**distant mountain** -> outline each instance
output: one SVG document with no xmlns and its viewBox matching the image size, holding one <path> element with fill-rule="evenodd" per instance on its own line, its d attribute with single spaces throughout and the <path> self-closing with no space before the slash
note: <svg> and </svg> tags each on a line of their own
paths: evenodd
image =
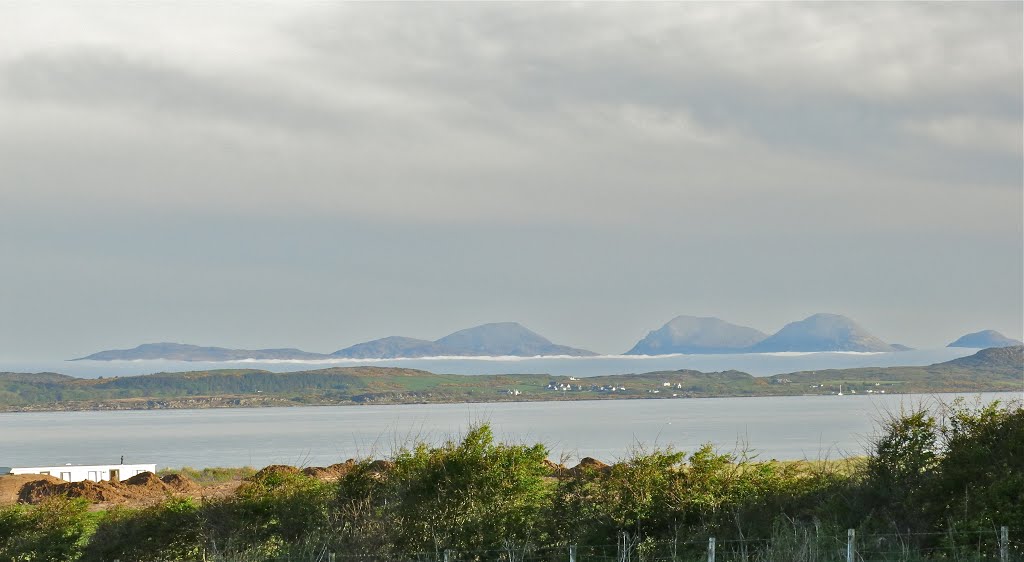
<svg viewBox="0 0 1024 562">
<path fill-rule="evenodd" d="M 955 341 L 947 345 L 947 347 L 988 348 L 1018 346 L 1024 344 L 1024 342 L 1009 338 L 998 332 L 993 330 L 982 330 L 984 331 L 966 334 Z"/>
<path fill-rule="evenodd" d="M 779 352 L 792 351 L 805 352 L 828 351 L 883 352 L 897 351 L 894 347 L 873 336 L 850 319 L 840 315 L 819 313 L 800 321 L 788 324 L 775 334 L 748 348 L 747 352 Z"/>
<path fill-rule="evenodd" d="M 340 350 L 330 355 L 335 357 L 358 358 L 383 358 L 445 356 L 517 356 L 524 357 L 562 355 L 575 356 L 594 356 L 594 352 L 556 344 L 517 323 L 504 322 L 487 324 L 458 331 L 432 342 L 431 341 L 400 337 L 390 337 L 363 343 Z"/>
<path fill-rule="evenodd" d="M 354 345 L 330 354 L 335 357 L 369 359 L 380 358 L 413 357 L 426 357 L 443 355 L 435 342 L 413 338 L 397 336 L 391 336 Z"/>
<path fill-rule="evenodd" d="M 892 343 L 894 344 L 890 344 L 894 351 L 910 351 L 914 350 L 914 348 L 904 345 L 896 343 Z"/>
<path fill-rule="evenodd" d="M 435 341 L 393 336 L 358 344 L 335 352 L 329 355 L 308 352 L 297 349 L 269 349 L 251 350 L 210 347 L 173 343 L 160 343 L 144 344 L 132 349 L 102 351 L 76 360 L 112 361 L 117 360 L 152 360 L 205 361 L 210 362 L 246 360 L 310 360 L 334 358 L 375 359 L 428 357 L 435 356 L 519 356 L 523 357 L 560 355 L 577 356 L 592 356 L 597 354 L 589 351 L 556 344 L 516 323 L 507 322 L 483 325 L 459 331 Z"/>
<path fill-rule="evenodd" d="M 657 330 L 650 332 L 625 354 L 630 355 L 660 355 L 676 353 L 695 354 L 740 353 L 746 348 L 755 345 L 769 336 L 755 329 L 729 323 L 712 317 L 677 316 Z"/>
<path fill-rule="evenodd" d="M 940 364 L 945 365 L 987 371 L 997 371 L 1015 373 L 1019 375 L 1024 375 L 1024 345 L 984 348 L 973 355 L 956 359 Z"/>
<path fill-rule="evenodd" d="M 589 351 L 556 344 L 515 322 L 487 324 L 455 332 L 436 341 L 443 349 L 457 351 L 459 355 L 500 355 L 523 356 L 550 355 L 592 356 L 597 354 Z"/>
<path fill-rule="evenodd" d="M 117 360 L 152 360 L 159 359 L 185 361 L 226 361 L 250 359 L 267 360 L 294 360 L 323 359 L 329 356 L 290 348 L 284 349 L 271 349 L 251 350 L 210 347 L 165 342 L 140 345 L 132 349 L 102 351 L 76 360 L 112 361 Z"/>
</svg>

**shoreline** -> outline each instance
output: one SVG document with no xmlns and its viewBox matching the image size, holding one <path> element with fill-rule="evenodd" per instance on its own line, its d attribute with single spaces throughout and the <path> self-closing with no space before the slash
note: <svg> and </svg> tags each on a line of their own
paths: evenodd
<svg viewBox="0 0 1024 562">
<path fill-rule="evenodd" d="M 183 400 L 188 403 L 180 406 L 176 405 L 147 407 L 119 407 L 123 404 L 118 401 L 108 401 L 100 403 L 93 407 L 81 407 L 76 403 L 68 403 L 66 407 L 28 407 L 20 408 L 0 407 L 0 414 L 54 413 L 65 412 L 132 412 L 155 411 L 193 411 L 229 409 L 249 409 L 253 410 L 336 407 L 399 406 L 423 406 L 477 404 L 507 404 L 597 402 L 648 400 L 677 400 L 681 401 L 714 399 L 757 398 L 791 398 L 832 396 L 839 399 L 887 396 L 963 394 L 977 395 L 984 394 L 1016 394 L 1017 399 L 1024 400 L 1024 388 L 1017 390 L 996 389 L 962 390 L 913 391 L 865 394 L 861 393 L 838 395 L 834 393 L 768 394 L 727 394 L 671 397 L 634 395 L 537 398 L 533 399 L 514 398 L 505 400 L 486 399 L 453 401 L 447 400 L 425 401 L 392 401 L 358 402 L 350 400 L 316 403 L 297 403 L 290 400 L 267 397 L 266 401 L 254 400 L 249 397 L 191 397 Z M 139 399 L 151 402 L 172 402 L 180 399 Z M 243 399 L 249 402 L 244 404 L 219 403 Z M 210 401 L 204 406 L 195 402 Z"/>
<path fill-rule="evenodd" d="M 922 367 L 913 366 L 799 371 L 760 378 L 739 370 L 707 372 L 686 369 L 587 377 L 527 373 L 485 374 L 470 376 L 391 367 L 360 366 L 279 373 L 256 369 L 193 371 L 100 379 L 82 379 L 54 373 L 0 373 L 0 412 L 38 412 L 287 407 L 329 405 L 465 404 L 520 402 L 550 402 L 655 399 L 662 400 L 739 397 L 1010 392 L 1024 392 L 1024 347 L 985 349 L 970 356 Z"/>
</svg>

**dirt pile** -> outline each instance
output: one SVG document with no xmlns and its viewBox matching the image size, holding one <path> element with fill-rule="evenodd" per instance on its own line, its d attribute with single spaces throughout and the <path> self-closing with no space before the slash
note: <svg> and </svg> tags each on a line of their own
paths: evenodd
<svg viewBox="0 0 1024 562">
<path fill-rule="evenodd" d="M 27 483 L 40 481 L 55 484 L 63 482 L 56 477 L 36 474 L 26 474 L 24 475 L 8 475 L 0 476 L 0 505 L 7 505 L 17 503 L 22 489 Z"/>
<path fill-rule="evenodd" d="M 308 467 L 303 469 L 302 472 L 304 475 L 326 481 L 335 481 L 341 478 L 351 470 L 355 466 L 355 462 L 350 460 L 343 463 L 338 463 L 325 467 Z"/>
<path fill-rule="evenodd" d="M 576 466 L 567 470 L 566 472 L 574 476 L 578 476 L 587 473 L 609 473 L 613 467 L 591 457 L 584 457 Z"/>
<path fill-rule="evenodd" d="M 156 489 L 163 490 L 167 488 L 166 484 L 155 474 L 151 472 L 142 472 L 121 482 L 120 485 L 125 486 L 129 486 L 135 488 L 140 488 L 156 490 Z"/>
<path fill-rule="evenodd" d="M 202 489 L 189 479 L 180 475 L 171 475 L 164 480 L 150 472 L 143 472 L 121 482 L 94 481 L 65 482 L 54 479 L 27 482 L 22 485 L 18 495 L 18 502 L 36 504 L 49 497 L 61 495 L 73 498 L 84 498 L 94 503 L 114 503 L 130 505 L 150 505 L 158 503 L 172 496 L 193 496 L 197 493 L 201 493 Z"/>
<path fill-rule="evenodd" d="M 180 474 L 169 474 L 161 478 L 162 482 L 170 488 L 179 493 L 185 495 L 195 495 L 202 492 L 202 486 L 185 476 Z"/>
<path fill-rule="evenodd" d="M 250 481 L 255 481 L 264 479 L 271 476 L 280 475 L 292 475 L 300 473 L 299 469 L 295 467 L 287 465 L 270 465 L 255 473 L 252 477 L 244 479 Z"/>
<path fill-rule="evenodd" d="M 23 503 L 36 504 L 50 497 L 63 495 L 72 498 L 84 498 L 92 502 L 101 503 L 126 503 L 127 497 L 119 491 L 115 484 L 108 482 L 94 482 L 90 481 L 72 482 L 37 480 L 23 484 L 19 494 L 19 501 Z"/>
</svg>

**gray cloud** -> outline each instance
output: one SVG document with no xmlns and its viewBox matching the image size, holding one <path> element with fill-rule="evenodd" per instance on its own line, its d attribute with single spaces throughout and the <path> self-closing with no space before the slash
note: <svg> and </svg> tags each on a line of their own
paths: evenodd
<svg viewBox="0 0 1024 562">
<path fill-rule="evenodd" d="M 1022 217 L 1022 5 L 1015 3 L 686 4 L 265 5 L 242 14 L 225 3 L 204 11 L 171 4 L 76 7 L 0 7 L 0 260 L 25 276 L 0 281 L 1 303 L 22 329 L 0 332 L 17 349 L 45 351 L 34 339 L 55 316 L 64 326 L 107 315 L 123 297 L 129 304 L 82 349 L 80 328 L 52 335 L 77 353 L 142 337 L 243 345 L 297 345 L 326 350 L 338 344 L 399 331 L 433 337 L 470 322 L 514 318 L 572 344 L 615 352 L 675 313 L 718 314 L 767 329 L 817 309 L 845 312 L 902 343 L 927 345 L 987 326 L 1021 335 Z"/>
<path fill-rule="evenodd" d="M 9 97 L 22 102 L 73 106 L 82 110 L 127 114 L 142 120 L 165 120 L 190 119 L 215 124 L 219 122 L 240 123 L 250 128 L 273 127 L 289 130 L 346 129 L 346 119 L 344 115 L 310 103 L 306 100 L 291 99 L 286 92 L 276 91 L 242 80 L 192 73 L 186 69 L 155 61 L 135 59 L 118 52 L 71 50 L 57 53 L 36 53 L 23 56 L 6 64 L 2 80 Z"/>
</svg>

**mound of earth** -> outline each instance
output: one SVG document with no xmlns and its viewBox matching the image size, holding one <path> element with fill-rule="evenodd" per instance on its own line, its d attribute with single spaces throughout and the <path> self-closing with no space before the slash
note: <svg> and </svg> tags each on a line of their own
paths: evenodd
<svg viewBox="0 0 1024 562">
<path fill-rule="evenodd" d="M 285 465 L 270 465 L 255 473 L 254 475 L 245 480 L 254 481 L 259 480 L 274 475 L 292 475 L 300 473 L 299 469 L 293 466 Z"/>
<path fill-rule="evenodd" d="M 164 483 L 156 474 L 147 471 L 138 474 L 121 482 L 122 485 L 151 488 L 165 489 Z"/>
<path fill-rule="evenodd" d="M 355 465 L 354 461 L 349 461 L 345 463 L 338 463 L 325 467 L 309 467 L 302 469 L 302 473 L 307 476 L 319 479 L 325 481 L 334 481 L 339 479 L 352 469 Z"/>
<path fill-rule="evenodd" d="M 23 475 L 8 475 L 0 476 L 0 505 L 10 505 L 18 502 L 22 488 L 27 484 L 33 482 L 41 482 L 53 484 L 58 484 L 64 482 L 58 478 L 46 475 L 30 474 Z"/>
<path fill-rule="evenodd" d="M 144 503 L 153 503 L 161 501 L 170 495 L 174 495 L 178 492 L 162 480 L 152 472 L 143 472 L 113 486 L 129 499 Z"/>
<path fill-rule="evenodd" d="M 24 483 L 18 493 L 18 501 L 25 503 L 36 504 L 49 497 L 61 495 L 73 498 L 83 498 L 95 503 L 111 503 L 137 505 L 149 505 L 161 502 L 170 496 L 181 495 L 195 495 L 202 492 L 202 488 L 186 478 L 179 475 L 171 475 L 162 479 L 150 472 L 143 472 L 121 482 L 100 481 L 63 482 L 57 479 L 42 480 L 37 477 L 35 481 Z"/>
<path fill-rule="evenodd" d="M 189 495 L 197 494 L 202 492 L 202 487 L 198 484 L 186 476 L 174 473 L 161 477 L 162 482 L 166 485 L 179 493 Z"/>
<path fill-rule="evenodd" d="M 94 482 L 90 481 L 72 482 L 54 482 L 43 480 L 26 483 L 19 492 L 19 501 L 23 503 L 36 504 L 50 497 L 63 495 L 72 498 L 84 498 L 92 502 L 103 503 L 124 503 L 128 498 L 119 490 L 117 486 L 109 482 Z"/>
<path fill-rule="evenodd" d="M 575 476 L 588 472 L 593 472 L 606 473 L 611 470 L 611 466 L 591 457 L 585 457 L 574 467 L 568 470 L 569 473 Z"/>
<path fill-rule="evenodd" d="M 336 473 L 340 476 L 342 476 L 348 472 L 356 466 L 354 459 L 350 459 L 342 463 L 338 463 L 330 465 L 327 469 Z"/>
</svg>

